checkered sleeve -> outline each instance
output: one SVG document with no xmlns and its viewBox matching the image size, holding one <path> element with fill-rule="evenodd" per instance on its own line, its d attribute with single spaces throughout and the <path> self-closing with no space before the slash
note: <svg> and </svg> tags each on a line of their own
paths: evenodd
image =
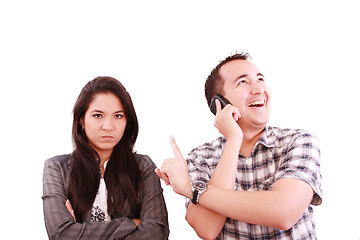
<svg viewBox="0 0 360 240">
<path fill-rule="evenodd" d="M 199 180 L 203 181 L 208 183 L 217 165 L 219 157 L 219 153 L 221 156 L 222 148 L 222 139 L 220 138 L 216 140 L 205 144 L 192 150 L 188 155 L 186 161 L 187 159 L 187 165 L 189 174 L 192 181 Z M 191 199 L 186 199 L 186 208 L 190 203 Z"/>
<path fill-rule="evenodd" d="M 197 155 L 197 151 L 195 150 L 194 149 L 187 157 L 187 163 L 189 175 L 192 181 L 200 180 L 205 182 L 208 183 L 210 179 L 211 176 L 208 175 L 206 171 L 201 168 L 201 162 L 206 163 L 206 162 L 202 157 Z M 187 208 L 191 201 L 191 200 L 192 199 L 186 199 L 186 206 Z"/>
<path fill-rule="evenodd" d="M 318 139 L 310 134 L 304 131 L 299 131 L 294 135 L 292 140 L 282 154 L 280 165 L 275 175 L 275 181 L 279 179 L 286 178 L 295 178 L 304 181 L 310 185 L 315 192 L 313 198 L 311 202 L 312 205 L 320 205 L 322 201 L 322 196 L 321 183 L 322 177 L 320 171 L 320 149 Z"/>
<path fill-rule="evenodd" d="M 208 172 L 201 167 L 208 164 L 206 162 L 201 156 L 193 158 L 195 157 L 193 155 L 189 155 L 189 156 L 187 159 L 188 170 L 190 177 L 192 181 L 200 180 L 205 182 L 208 183 L 211 177 L 208 173 Z"/>
</svg>

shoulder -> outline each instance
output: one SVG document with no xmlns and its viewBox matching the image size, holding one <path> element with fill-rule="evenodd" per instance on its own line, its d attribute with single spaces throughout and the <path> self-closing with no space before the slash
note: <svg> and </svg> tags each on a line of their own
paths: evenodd
<svg viewBox="0 0 360 240">
<path fill-rule="evenodd" d="M 278 128 L 280 127 L 267 127 L 266 132 L 267 130 L 267 138 L 272 140 L 276 145 L 280 145 L 291 144 L 297 142 L 310 143 L 310 142 L 314 144 L 314 145 L 318 145 L 318 140 L 316 137 L 306 130 L 302 129 Z"/>
<path fill-rule="evenodd" d="M 276 127 L 271 127 L 269 126 L 266 128 L 268 132 L 268 135 L 274 135 L 280 138 L 286 137 L 290 136 L 290 137 L 302 135 L 311 135 L 307 130 L 301 129 L 282 128 Z"/>
<path fill-rule="evenodd" d="M 61 155 L 55 156 L 46 160 L 44 166 L 45 164 L 45 169 L 46 167 L 50 167 L 56 165 L 62 166 L 67 165 L 71 157 L 71 154 L 63 154 L 65 155 Z"/>
<path fill-rule="evenodd" d="M 155 164 L 148 155 L 138 154 L 139 153 L 134 153 L 135 158 L 137 162 L 144 182 L 145 181 L 148 179 L 156 179 L 157 182 L 158 180 L 160 185 L 160 180 L 156 174 L 154 170 L 156 169 L 156 165 Z"/>
<path fill-rule="evenodd" d="M 55 180 L 53 179 L 57 179 L 59 178 L 63 179 L 64 183 L 64 187 L 66 184 L 66 180 L 70 174 L 70 170 L 69 163 L 72 155 L 70 154 L 66 154 L 64 155 L 60 155 L 50 158 L 45 161 L 43 175 L 43 181 L 46 182 L 50 182 Z"/>
<path fill-rule="evenodd" d="M 135 158 L 141 170 L 145 171 L 150 168 L 155 169 L 156 167 L 155 163 L 154 163 L 148 155 L 138 154 L 139 153 L 134 153 Z"/>
<path fill-rule="evenodd" d="M 212 157 L 217 158 L 221 156 L 224 146 L 226 141 L 224 137 L 220 137 L 216 139 L 205 143 L 197 147 L 190 151 L 190 152 L 188 155 L 189 158 L 198 158 L 196 157 L 210 158 Z"/>
</svg>

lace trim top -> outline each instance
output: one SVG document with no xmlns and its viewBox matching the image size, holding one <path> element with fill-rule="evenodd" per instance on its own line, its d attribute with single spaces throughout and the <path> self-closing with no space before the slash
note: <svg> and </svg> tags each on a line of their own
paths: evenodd
<svg viewBox="0 0 360 240">
<path fill-rule="evenodd" d="M 108 214 L 107 209 L 107 191 L 106 186 L 103 175 L 101 173 L 101 177 L 98 191 L 91 211 L 91 215 L 90 222 L 107 222 L 111 220 L 111 218 Z M 104 164 L 104 169 L 105 171 L 108 161 L 109 160 L 106 160 Z"/>
</svg>

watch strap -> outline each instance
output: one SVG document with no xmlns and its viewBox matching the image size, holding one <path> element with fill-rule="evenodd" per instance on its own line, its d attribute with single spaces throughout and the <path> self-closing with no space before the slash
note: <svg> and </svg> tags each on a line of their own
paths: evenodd
<svg viewBox="0 0 360 240">
<path fill-rule="evenodd" d="M 195 189 L 193 192 L 192 197 L 192 198 L 191 202 L 196 205 L 198 204 L 199 195 L 199 191 Z"/>
</svg>

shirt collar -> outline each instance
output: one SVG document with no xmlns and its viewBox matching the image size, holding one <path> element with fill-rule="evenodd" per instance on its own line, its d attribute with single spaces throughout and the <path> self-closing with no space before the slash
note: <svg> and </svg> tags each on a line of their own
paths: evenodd
<svg viewBox="0 0 360 240">
<path fill-rule="evenodd" d="M 109 159 L 107 159 L 104 163 L 104 171 L 106 169 Z"/>
<path fill-rule="evenodd" d="M 271 127 L 267 126 L 266 127 L 263 131 L 256 145 L 259 144 L 261 144 L 265 146 L 270 148 L 275 146 L 275 138 Z"/>
</svg>

